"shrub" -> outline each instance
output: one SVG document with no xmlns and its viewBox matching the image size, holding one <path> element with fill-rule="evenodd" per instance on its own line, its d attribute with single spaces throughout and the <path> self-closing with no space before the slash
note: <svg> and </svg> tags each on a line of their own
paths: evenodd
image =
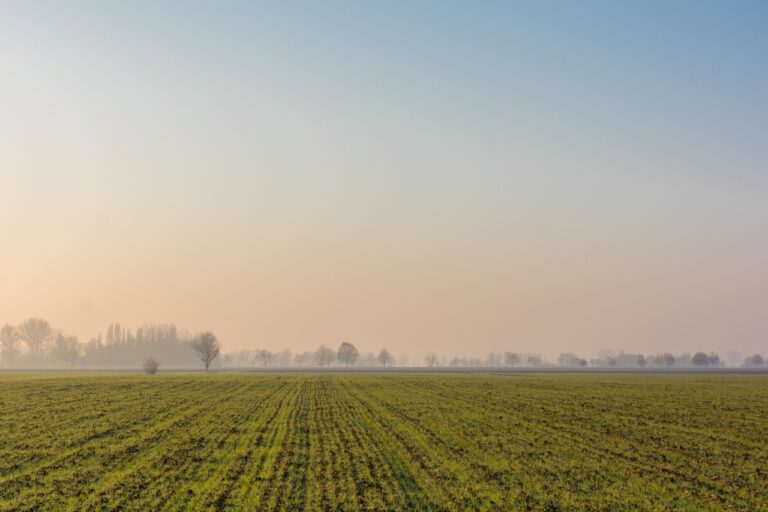
<svg viewBox="0 0 768 512">
<path fill-rule="evenodd" d="M 153 375 L 156 374 L 160 365 L 158 361 L 154 358 L 150 358 L 145 360 L 143 366 L 144 372 L 149 375 Z"/>
</svg>

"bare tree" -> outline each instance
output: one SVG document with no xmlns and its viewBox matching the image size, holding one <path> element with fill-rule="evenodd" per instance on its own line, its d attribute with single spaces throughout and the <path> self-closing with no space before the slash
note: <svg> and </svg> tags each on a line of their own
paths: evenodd
<svg viewBox="0 0 768 512">
<path fill-rule="evenodd" d="M 527 356 L 526 361 L 528 365 L 529 366 L 534 367 L 538 367 L 543 365 L 543 361 L 541 356 L 537 354 L 532 354 Z"/>
<path fill-rule="evenodd" d="M 7 323 L 0 331 L 0 356 L 4 364 L 6 363 L 11 364 L 15 356 L 18 351 L 20 339 L 19 333 L 15 327 Z"/>
<path fill-rule="evenodd" d="M 38 356 L 42 353 L 46 345 L 53 339 L 55 332 L 50 323 L 45 320 L 37 318 L 30 318 L 21 324 L 18 329 L 21 340 L 24 341 L 31 355 Z"/>
<path fill-rule="evenodd" d="M 77 337 L 73 336 L 65 336 L 61 333 L 59 333 L 56 338 L 54 347 L 54 351 L 57 357 L 69 363 L 71 369 L 81 354 L 81 346 Z"/>
<path fill-rule="evenodd" d="M 432 368 L 438 365 L 438 357 L 433 353 L 428 353 L 424 360 L 428 367 Z"/>
<path fill-rule="evenodd" d="M 558 358 L 558 365 L 562 367 L 576 367 L 581 366 L 581 359 L 573 353 L 561 353 Z"/>
<path fill-rule="evenodd" d="M 293 358 L 293 364 L 296 366 L 306 366 L 310 365 L 312 360 L 315 358 L 315 354 L 309 351 L 304 352 L 295 354 Z"/>
<path fill-rule="evenodd" d="M 486 361 L 488 367 L 496 367 L 501 366 L 504 357 L 502 353 L 490 352 L 487 357 Z"/>
<path fill-rule="evenodd" d="M 393 358 L 389 352 L 386 348 L 382 348 L 377 357 L 378 362 L 385 368 L 389 363 L 391 365 L 393 361 Z"/>
<path fill-rule="evenodd" d="M 315 354 L 315 362 L 321 367 L 329 366 L 334 361 L 336 354 L 333 349 L 329 348 L 322 344 L 317 350 Z"/>
<path fill-rule="evenodd" d="M 521 359 L 519 355 L 513 352 L 504 352 L 504 361 L 506 366 L 512 367 L 516 366 L 520 363 Z"/>
<path fill-rule="evenodd" d="M 359 357 L 359 353 L 356 347 L 352 344 L 347 342 L 343 342 L 340 346 L 337 353 L 337 360 L 344 364 L 348 367 L 355 364 L 355 363 Z"/>
<path fill-rule="evenodd" d="M 275 356 L 269 351 L 265 349 L 262 349 L 257 351 L 255 356 L 257 361 L 261 363 L 265 368 L 271 363 Z"/>
<path fill-rule="evenodd" d="M 144 361 L 143 365 L 143 369 L 146 374 L 151 375 L 155 375 L 157 372 L 160 364 L 155 358 L 149 358 Z"/>
<path fill-rule="evenodd" d="M 283 351 L 273 355 L 275 356 L 274 361 L 278 367 L 290 367 L 292 361 L 293 355 L 290 350 L 287 349 Z"/>
<path fill-rule="evenodd" d="M 204 365 L 206 373 L 208 371 L 209 367 L 219 354 L 221 347 L 217 337 L 211 331 L 207 331 L 200 334 L 192 343 L 192 347 L 197 353 Z"/>
</svg>

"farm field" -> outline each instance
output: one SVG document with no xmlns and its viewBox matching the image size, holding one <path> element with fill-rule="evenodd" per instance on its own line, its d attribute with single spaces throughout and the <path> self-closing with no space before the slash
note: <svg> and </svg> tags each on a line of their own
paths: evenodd
<svg viewBox="0 0 768 512">
<path fill-rule="evenodd" d="M 224 373 L 216 374 L 8 374 L 0 375 L 0 510 L 458 510 L 768 510 L 768 376 L 649 375 L 499 375 L 293 374 Z"/>
</svg>

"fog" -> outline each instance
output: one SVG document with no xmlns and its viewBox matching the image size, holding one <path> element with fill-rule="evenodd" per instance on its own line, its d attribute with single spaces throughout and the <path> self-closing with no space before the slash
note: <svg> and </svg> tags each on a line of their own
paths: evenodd
<svg viewBox="0 0 768 512">
<path fill-rule="evenodd" d="M 0 369 L 62 369 L 75 370 L 152 368 L 153 373 L 159 369 L 196 369 L 203 365 L 204 370 L 213 369 L 325 369 L 340 368 L 353 369 L 430 368 L 465 368 L 491 369 L 495 368 L 638 369 L 671 369 L 688 368 L 709 369 L 729 367 L 756 368 L 768 367 L 762 355 L 754 353 L 743 359 L 736 351 L 729 351 L 725 359 L 715 352 L 638 354 L 621 352 L 603 351 L 597 356 L 588 359 L 571 352 L 562 352 L 554 359 L 549 359 L 538 353 L 506 352 L 490 352 L 484 357 L 466 357 L 432 352 L 421 358 L 411 353 L 394 354 L 386 347 L 372 351 L 349 342 L 343 342 L 337 347 L 321 345 L 314 350 L 294 352 L 289 348 L 275 352 L 264 348 L 228 351 L 212 331 L 194 334 L 177 328 L 175 324 L 144 324 L 134 330 L 119 323 L 108 324 L 106 331 L 86 341 L 57 329 L 44 319 L 32 317 L 17 325 L 5 324 L 0 329 Z"/>
</svg>

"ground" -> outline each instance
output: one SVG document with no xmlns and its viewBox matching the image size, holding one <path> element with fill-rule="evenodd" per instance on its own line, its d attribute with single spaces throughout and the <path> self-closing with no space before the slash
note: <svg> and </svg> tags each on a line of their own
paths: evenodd
<svg viewBox="0 0 768 512">
<path fill-rule="evenodd" d="M 193 374 L 30 374 L 0 373 L 0 509 L 7 510 L 572 510 L 768 510 L 768 376 L 646 375 L 528 375 L 264 374 L 250 373 Z"/>
</svg>

